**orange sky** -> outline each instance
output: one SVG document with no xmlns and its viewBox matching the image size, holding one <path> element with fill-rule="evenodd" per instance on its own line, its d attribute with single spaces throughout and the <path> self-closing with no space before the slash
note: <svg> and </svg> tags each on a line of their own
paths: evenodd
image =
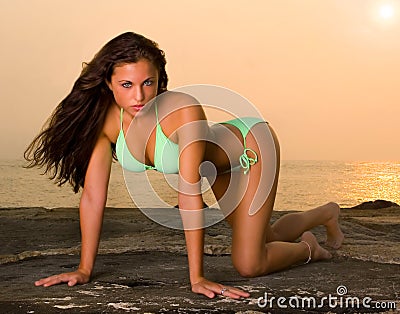
<svg viewBox="0 0 400 314">
<path fill-rule="evenodd" d="M 400 130 L 400 0 L 289 0 L 250 1 L 248 6 L 244 1 L 133 1 L 115 2 L 100 0 L 34 0 L 0 0 L 1 63 L 0 86 L 1 129 L 0 138 L 1 149 L 0 158 L 18 158 L 58 102 L 68 93 L 80 71 L 82 62 L 90 60 L 103 44 L 120 33 L 131 30 L 145 35 L 158 42 L 167 55 L 170 88 L 197 83 L 221 85 L 229 88 L 249 99 L 277 131 L 280 140 L 283 159 L 370 160 L 400 160 L 399 134 Z M 379 14 L 383 5 L 392 6 L 391 17 L 386 19 Z"/>
</svg>

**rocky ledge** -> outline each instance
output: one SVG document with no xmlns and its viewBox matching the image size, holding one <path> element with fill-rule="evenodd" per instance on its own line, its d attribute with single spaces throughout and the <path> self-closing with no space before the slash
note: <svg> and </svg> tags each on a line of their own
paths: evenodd
<svg viewBox="0 0 400 314">
<path fill-rule="evenodd" d="M 46 288 L 34 286 L 33 282 L 41 277 L 61 272 L 72 271 L 79 262 L 79 221 L 77 209 L 13 208 L 0 210 L 0 290 L 0 313 L 262 313 L 266 312 L 275 313 L 387 313 L 399 308 L 400 274 L 400 212 L 397 206 L 377 210 L 357 208 L 342 210 L 341 222 L 346 238 L 342 248 L 334 252 L 334 258 L 330 260 L 296 267 L 266 276 L 248 279 L 240 277 L 232 266 L 230 259 L 230 230 L 224 221 L 207 228 L 205 266 L 207 277 L 226 285 L 241 287 L 251 293 L 250 299 L 232 300 L 219 296 L 213 299 L 193 294 L 190 290 L 183 232 L 160 226 L 147 218 L 137 209 L 107 208 L 105 217 L 100 252 L 97 260 L 95 274 L 89 284 L 72 287 L 61 285 Z M 324 239 L 324 230 L 317 227 L 314 232 L 322 243 Z M 285 212 L 274 212 L 273 219 L 280 217 Z"/>
</svg>

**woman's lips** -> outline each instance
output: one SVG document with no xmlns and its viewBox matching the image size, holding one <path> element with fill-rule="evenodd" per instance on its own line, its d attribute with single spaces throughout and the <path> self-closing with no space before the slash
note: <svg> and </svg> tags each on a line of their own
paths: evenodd
<svg viewBox="0 0 400 314">
<path fill-rule="evenodd" d="M 134 105 L 131 107 L 138 111 L 142 109 L 144 106 L 145 105 L 139 104 L 135 105 Z"/>
</svg>

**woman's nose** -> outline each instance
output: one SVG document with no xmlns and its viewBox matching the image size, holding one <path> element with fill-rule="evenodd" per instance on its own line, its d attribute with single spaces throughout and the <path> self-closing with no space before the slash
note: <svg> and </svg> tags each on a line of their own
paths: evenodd
<svg viewBox="0 0 400 314">
<path fill-rule="evenodd" d="M 142 88 L 140 87 L 138 87 L 135 92 L 135 96 L 134 97 L 137 102 L 142 102 L 144 99 L 144 93 Z"/>
</svg>

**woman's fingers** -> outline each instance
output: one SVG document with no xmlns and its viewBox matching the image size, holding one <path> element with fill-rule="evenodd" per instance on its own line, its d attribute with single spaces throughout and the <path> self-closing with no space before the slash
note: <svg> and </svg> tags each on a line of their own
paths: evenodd
<svg viewBox="0 0 400 314">
<path fill-rule="evenodd" d="M 89 277 L 78 271 L 73 272 L 69 273 L 64 273 L 47 277 L 48 278 L 43 278 L 35 282 L 35 286 L 41 286 L 48 287 L 54 285 L 56 285 L 62 283 L 67 283 L 69 287 L 70 286 L 74 286 L 78 283 L 84 283 L 89 281 Z"/>
<path fill-rule="evenodd" d="M 202 294 L 210 298 L 217 296 L 215 295 L 220 295 L 231 298 L 235 299 L 239 299 L 242 297 L 246 298 L 250 296 L 250 294 L 240 289 L 233 287 L 226 286 L 206 280 L 201 280 L 203 281 L 199 282 L 192 286 L 192 291 L 199 294 Z"/>
<path fill-rule="evenodd" d="M 42 286 L 46 287 L 61 283 L 60 275 L 55 275 L 45 278 L 41 279 L 35 282 L 35 285 L 38 286 Z"/>
<path fill-rule="evenodd" d="M 242 297 L 245 298 L 249 297 L 250 295 L 249 293 L 237 288 L 233 287 L 225 287 L 225 286 L 221 289 L 220 294 L 223 294 L 221 295 L 226 296 L 231 298 L 238 299 Z"/>
<path fill-rule="evenodd" d="M 206 287 L 202 285 L 196 285 L 195 289 L 193 286 L 192 291 L 198 294 L 202 294 L 208 297 L 209 298 L 213 298 L 215 297 L 215 293 L 213 291 Z"/>
<path fill-rule="evenodd" d="M 71 286 L 69 287 L 76 285 L 78 281 L 77 280 L 76 278 L 72 278 L 74 279 L 70 279 L 68 282 L 68 286 Z"/>
</svg>

